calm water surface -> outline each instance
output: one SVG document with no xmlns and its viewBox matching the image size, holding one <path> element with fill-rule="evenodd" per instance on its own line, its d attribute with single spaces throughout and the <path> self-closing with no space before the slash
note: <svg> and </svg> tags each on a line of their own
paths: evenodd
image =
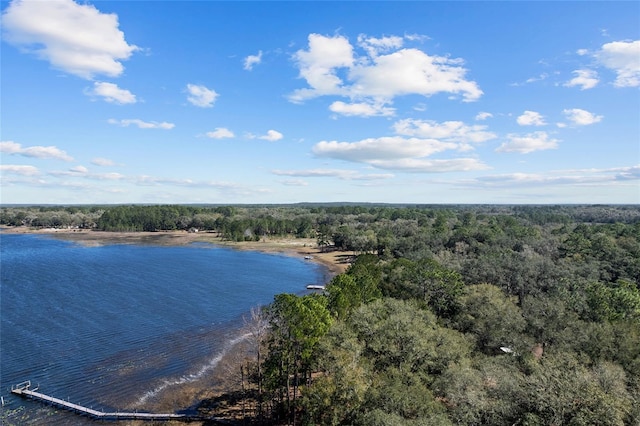
<svg viewBox="0 0 640 426">
<path fill-rule="evenodd" d="M 118 245 L 88 247 L 43 236 L 0 234 L 0 392 L 6 403 L 0 421 L 9 424 L 79 424 L 92 422 L 72 415 L 54 414 L 52 409 L 10 395 L 11 385 L 26 380 L 39 385 L 42 392 L 91 407 L 107 411 L 144 405 L 145 400 L 173 384 L 198 379 L 210 372 L 219 358 L 242 334 L 239 330 L 244 315 L 253 307 L 271 302 L 274 295 L 283 292 L 302 294 L 307 284 L 324 284 L 328 278 L 324 268 L 303 260 L 284 256 L 232 250 L 204 244 L 181 247 Z"/>
</svg>

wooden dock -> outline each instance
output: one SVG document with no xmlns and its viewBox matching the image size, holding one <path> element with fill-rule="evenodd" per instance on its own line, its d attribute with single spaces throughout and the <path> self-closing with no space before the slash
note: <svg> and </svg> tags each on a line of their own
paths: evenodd
<svg viewBox="0 0 640 426">
<path fill-rule="evenodd" d="M 107 420 L 111 421 L 130 420 L 165 421 L 200 421 L 205 419 L 198 416 L 192 416 L 184 414 L 170 414 L 172 413 L 163 414 L 140 412 L 109 412 L 99 411 L 53 397 L 37 392 L 38 388 L 31 390 L 31 382 L 27 381 L 12 387 L 11 392 L 22 397 L 31 399 L 98 420 Z"/>
</svg>

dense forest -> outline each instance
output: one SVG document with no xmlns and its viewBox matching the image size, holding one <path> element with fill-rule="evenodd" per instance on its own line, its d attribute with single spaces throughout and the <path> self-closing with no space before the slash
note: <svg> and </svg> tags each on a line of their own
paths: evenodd
<svg viewBox="0 0 640 426">
<path fill-rule="evenodd" d="M 234 242 L 280 236 L 314 238 L 323 250 L 343 250 L 354 257 L 345 274 L 335 276 L 322 293 L 301 296 L 278 294 L 271 305 L 254 314 L 250 327 L 255 345 L 251 372 L 254 423 L 272 424 L 447 425 L 640 425 L 640 206 L 436 206 L 342 205 L 292 205 L 288 206 L 170 206 L 6 207 L 0 210 L 0 224 L 13 226 L 85 228 L 106 231 L 208 230 Z"/>
</svg>

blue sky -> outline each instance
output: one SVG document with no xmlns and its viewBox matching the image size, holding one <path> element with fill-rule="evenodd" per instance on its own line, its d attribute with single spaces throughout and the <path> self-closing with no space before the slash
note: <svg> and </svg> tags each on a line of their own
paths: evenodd
<svg viewBox="0 0 640 426">
<path fill-rule="evenodd" d="M 284 203 L 307 202 L 478 203 L 640 203 L 640 2 L 305 2 L 132 1 L 2 0 L 1 119 L 1 202 L 75 204 L 110 203 Z"/>
</svg>

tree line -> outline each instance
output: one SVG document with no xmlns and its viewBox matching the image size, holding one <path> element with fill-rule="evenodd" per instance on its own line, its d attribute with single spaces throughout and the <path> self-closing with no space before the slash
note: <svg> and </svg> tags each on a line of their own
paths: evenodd
<svg viewBox="0 0 640 426">
<path fill-rule="evenodd" d="M 432 425 L 549 425 L 628 425 L 640 423 L 640 225 L 637 208 L 617 211 L 620 221 L 603 220 L 602 214 L 588 215 L 588 209 L 564 207 L 545 220 L 536 212 L 520 207 L 507 214 L 501 206 L 496 212 L 470 209 L 410 212 L 418 217 L 362 217 L 356 222 L 345 217 L 333 224 L 339 233 L 372 233 L 376 243 L 361 252 L 345 273 L 332 278 L 324 293 L 303 296 L 279 295 L 263 312 L 268 328 L 262 342 L 262 360 L 253 377 L 261 383 L 255 421 L 269 424 Z M 374 214 L 368 210 L 356 216 Z"/>
</svg>

